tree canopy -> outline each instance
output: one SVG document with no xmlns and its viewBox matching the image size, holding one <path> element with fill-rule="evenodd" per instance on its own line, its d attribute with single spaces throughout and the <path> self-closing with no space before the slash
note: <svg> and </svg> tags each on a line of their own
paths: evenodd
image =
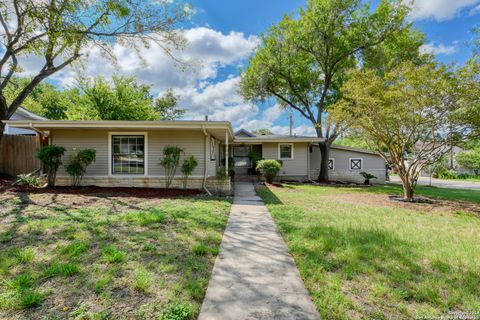
<svg viewBox="0 0 480 320">
<path fill-rule="evenodd" d="M 467 138 L 471 132 L 471 126 L 460 115 L 465 101 L 469 101 L 471 96 L 470 83 L 465 83 L 459 72 L 452 71 L 443 66 L 438 66 L 432 62 L 417 66 L 410 62 L 404 62 L 382 76 L 371 69 L 361 70 L 352 70 L 349 74 L 349 79 L 343 86 L 343 98 L 333 108 L 332 114 L 339 121 L 345 122 L 349 127 L 358 131 L 390 164 L 399 175 L 404 186 L 405 198 L 412 199 L 415 186 L 422 169 L 434 162 L 450 150 L 449 146 Z M 387 150 L 386 154 L 381 151 Z"/>
<path fill-rule="evenodd" d="M 107 0 L 98 0 L 94 1 L 82 0 L 33 1 L 27 0 L 9 0 L 0 2 L 0 34 L 1 38 L 0 69 L 0 135 L 3 131 L 4 124 L 2 121 L 10 118 L 16 110 L 42 81 L 88 54 L 93 47 L 99 48 L 105 57 L 115 59 L 113 45 L 117 43 L 137 49 L 155 43 L 171 55 L 171 48 L 180 48 L 184 41 L 177 28 L 179 22 L 184 20 L 190 12 L 189 8 L 179 1 Z M 15 95 L 8 100 L 5 93 L 13 78 L 19 75 L 23 69 L 21 57 L 39 56 L 42 64 L 37 72 L 17 90 Z"/>
<path fill-rule="evenodd" d="M 186 110 L 178 107 L 178 103 L 180 99 L 180 95 L 175 94 L 172 89 L 168 89 L 163 95 L 155 100 L 154 107 L 155 110 L 158 114 L 161 120 L 174 120 L 180 118 L 185 114 Z"/>
<path fill-rule="evenodd" d="M 409 8 L 400 1 L 382 0 L 374 10 L 359 0 L 309 0 L 305 9 L 300 9 L 298 19 L 291 15 L 285 15 L 281 22 L 271 28 L 261 36 L 261 44 L 242 75 L 240 90 L 244 98 L 251 101 L 262 101 L 274 97 L 283 108 L 291 108 L 310 121 L 318 136 L 325 138 L 327 142 L 319 144 L 322 156 L 319 180 L 328 180 L 328 157 L 330 145 L 344 129 L 344 124 L 335 122 L 329 115 L 329 108 L 342 96 L 341 87 L 346 79 L 348 70 L 364 63 L 373 66 L 381 66 L 382 70 L 386 70 L 403 59 L 409 59 L 418 54 L 418 48 L 423 42 L 423 35 L 413 31 L 410 24 L 404 20 Z"/>
</svg>

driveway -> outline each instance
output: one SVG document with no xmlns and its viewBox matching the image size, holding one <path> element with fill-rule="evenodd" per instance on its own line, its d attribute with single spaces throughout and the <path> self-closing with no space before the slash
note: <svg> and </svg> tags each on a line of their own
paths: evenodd
<svg viewBox="0 0 480 320">
<path fill-rule="evenodd" d="M 446 180 L 431 178 L 431 185 L 436 187 L 456 189 L 480 190 L 480 182 L 474 182 L 462 180 Z M 420 177 L 417 185 L 430 185 L 430 177 Z M 390 182 L 395 183 L 401 183 L 400 177 L 396 176 L 391 176 Z"/>
</svg>

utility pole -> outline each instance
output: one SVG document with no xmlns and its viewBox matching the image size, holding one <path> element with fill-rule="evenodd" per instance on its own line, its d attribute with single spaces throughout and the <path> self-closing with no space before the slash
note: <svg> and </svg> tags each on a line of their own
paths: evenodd
<svg viewBox="0 0 480 320">
<path fill-rule="evenodd" d="M 290 125 L 290 136 L 294 135 L 293 134 L 293 113 L 291 110 L 289 115 Z"/>
</svg>

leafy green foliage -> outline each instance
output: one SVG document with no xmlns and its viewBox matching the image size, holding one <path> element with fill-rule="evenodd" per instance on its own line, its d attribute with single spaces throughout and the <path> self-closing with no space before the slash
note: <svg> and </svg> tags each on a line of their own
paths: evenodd
<svg viewBox="0 0 480 320">
<path fill-rule="evenodd" d="M 56 174 L 59 167 L 62 164 L 61 159 L 66 150 L 66 149 L 60 146 L 53 145 L 49 145 L 43 147 L 39 149 L 36 155 L 46 169 L 47 173 L 47 180 L 49 186 L 54 187 L 55 185 Z"/>
<path fill-rule="evenodd" d="M 369 5 L 360 0 L 309 0 L 305 9 L 300 9 L 297 19 L 295 15 L 285 15 L 281 22 L 269 29 L 261 38 L 261 45 L 250 59 L 247 67 L 241 76 L 240 91 L 245 99 L 253 101 L 264 101 L 272 97 L 276 99 L 280 106 L 298 112 L 311 123 L 319 137 L 325 137 L 326 141 L 320 143 L 327 152 L 322 152 L 319 180 L 328 180 L 328 150 L 331 144 L 346 127 L 341 123 L 334 124 L 335 119 L 329 116 L 329 109 L 342 95 L 341 88 L 347 77 L 347 71 L 367 61 L 372 61 L 371 65 L 380 65 L 380 52 L 367 51 L 387 41 L 393 41 L 382 50 L 384 56 L 392 57 L 404 50 L 403 43 L 407 42 L 401 34 L 409 34 L 410 25 L 404 20 L 409 8 L 400 1 L 382 0 L 375 9 L 370 9 Z M 417 37 L 412 37 L 415 43 L 409 53 L 413 53 L 418 44 Z"/>
<path fill-rule="evenodd" d="M 455 160 L 456 160 L 458 164 L 466 168 L 474 171 L 476 175 L 479 175 L 480 169 L 480 148 L 475 149 L 463 151 L 459 153 L 455 156 Z"/>
<path fill-rule="evenodd" d="M 139 84 L 134 77 L 113 76 L 111 82 L 101 77 L 97 77 L 92 80 L 84 78 L 78 79 L 79 95 L 79 109 L 75 113 L 71 115 L 71 119 L 76 120 L 88 120 L 92 119 L 105 120 L 154 120 L 158 119 L 158 115 L 153 107 L 153 98 L 150 92 L 150 85 Z M 85 114 L 84 110 L 88 110 Z"/>
<path fill-rule="evenodd" d="M 92 149 L 83 149 L 85 150 L 74 151 L 70 158 L 70 161 L 66 168 L 67 173 L 72 177 L 72 182 L 73 186 L 79 186 L 83 177 L 86 172 L 86 168 L 93 162 L 95 161 L 96 157 L 96 150 Z"/>
<path fill-rule="evenodd" d="M 254 130 L 251 132 L 256 135 L 272 135 L 273 133 L 270 129 L 266 128 L 262 128 Z"/>
<path fill-rule="evenodd" d="M 148 47 L 155 43 L 170 53 L 172 48 L 181 49 L 185 41 L 177 29 L 178 23 L 188 17 L 191 12 L 190 6 L 175 2 L 165 1 L 122 1 L 100 0 L 94 2 L 85 0 L 69 1 L 39 1 L 31 2 L 8 0 L 0 4 L 1 33 L 5 35 L 3 47 L 7 49 L 2 51 L 0 58 L 0 120 L 4 120 L 8 120 L 44 80 L 85 56 L 81 52 L 88 50 L 98 49 L 104 57 L 116 60 L 114 46 L 119 43 L 126 44 L 140 54 L 142 47 Z M 45 93 L 46 100 L 40 103 L 42 109 L 46 106 L 46 114 L 55 119 L 64 117 L 67 106 L 58 96 Z M 25 62 L 30 60 L 20 58 L 34 54 L 41 63 L 32 77 L 18 86 L 15 81 L 25 69 Z M 0 121 L 0 138 L 3 133 L 4 123 Z M 110 116 L 114 115 L 109 111 Z"/>
<path fill-rule="evenodd" d="M 272 159 L 265 159 L 267 160 L 262 160 L 258 161 L 256 168 L 266 180 L 269 183 L 273 183 L 273 182 L 280 171 L 281 169 L 281 165 L 279 161 Z"/>
<path fill-rule="evenodd" d="M 178 107 L 178 101 L 180 100 L 180 96 L 175 94 L 172 89 L 168 89 L 162 96 L 155 100 L 154 106 L 154 110 L 158 113 L 161 120 L 175 120 L 182 117 L 185 114 L 186 110 Z"/>
<path fill-rule="evenodd" d="M 186 189 L 188 180 L 188 178 L 193 172 L 198 165 L 198 162 L 195 156 L 191 155 L 185 159 L 184 160 L 181 167 L 181 171 L 183 175 L 183 188 Z"/>
<path fill-rule="evenodd" d="M 31 187 L 38 186 L 40 182 L 38 177 L 36 175 L 32 174 L 19 174 L 15 179 L 14 184 L 18 185 L 31 186 Z"/>
<path fill-rule="evenodd" d="M 362 176 L 365 180 L 364 184 L 367 185 L 371 184 L 370 183 L 370 180 L 375 179 L 377 179 L 377 177 L 372 174 L 371 174 L 367 172 L 363 171 L 359 173 L 361 174 L 359 175 L 363 175 Z"/>
<path fill-rule="evenodd" d="M 163 157 L 160 163 L 165 169 L 165 179 L 166 188 L 169 189 L 173 180 L 178 166 L 180 161 L 181 154 L 183 153 L 183 149 L 182 149 L 177 146 L 172 146 L 170 145 L 163 148 Z"/>
<path fill-rule="evenodd" d="M 175 302 L 177 303 L 172 303 L 168 305 L 167 305 L 166 309 L 160 317 L 159 319 L 162 320 L 188 320 L 192 318 L 193 312 L 191 306 L 187 304 L 180 302 Z"/>
<path fill-rule="evenodd" d="M 459 115 L 465 100 L 470 100 L 471 94 L 470 83 L 456 73 L 430 62 L 418 67 L 410 62 L 405 62 L 382 75 L 373 70 L 352 70 L 349 74 L 349 79 L 342 88 L 344 98 L 334 106 L 331 114 L 339 121 L 346 124 L 358 132 L 377 150 L 387 150 L 389 160 L 394 170 L 401 178 L 405 193 L 404 198 L 411 200 L 420 172 L 429 165 L 437 161 L 449 150 L 448 145 L 464 139 L 470 127 Z"/>
</svg>

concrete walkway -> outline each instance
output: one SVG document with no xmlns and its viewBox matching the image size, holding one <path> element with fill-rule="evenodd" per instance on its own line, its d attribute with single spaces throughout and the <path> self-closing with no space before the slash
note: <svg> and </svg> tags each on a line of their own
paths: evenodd
<svg viewBox="0 0 480 320">
<path fill-rule="evenodd" d="M 252 183 L 246 182 L 236 182 L 234 201 L 226 230 L 223 237 L 220 252 L 216 260 L 199 318 L 200 320 L 257 319 L 321 319 L 302 281 L 292 258 L 288 252 L 285 243 L 277 231 L 276 226 L 267 209 L 261 200 L 256 194 Z"/>
</svg>

